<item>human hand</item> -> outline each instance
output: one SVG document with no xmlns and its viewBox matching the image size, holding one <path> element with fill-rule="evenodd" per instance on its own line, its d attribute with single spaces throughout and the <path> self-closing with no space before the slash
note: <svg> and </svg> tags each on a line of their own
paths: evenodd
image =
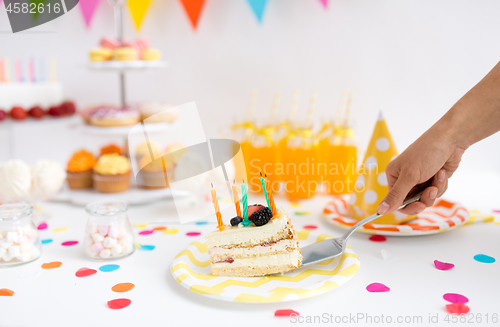
<svg viewBox="0 0 500 327">
<path fill-rule="evenodd" d="M 453 142 L 448 142 L 438 130 L 431 129 L 425 133 L 388 165 L 386 172 L 389 189 L 389 193 L 377 208 L 377 213 L 382 214 L 387 214 L 393 212 L 401 205 L 405 198 L 416 186 L 432 179 L 431 185 L 424 190 L 422 195 L 420 201 L 412 203 L 399 211 L 409 215 L 420 213 L 427 207 L 432 206 L 436 198 L 441 196 L 446 190 L 448 185 L 448 180 L 453 174 L 458 167 L 461 157 L 465 150 L 453 144 Z"/>
</svg>

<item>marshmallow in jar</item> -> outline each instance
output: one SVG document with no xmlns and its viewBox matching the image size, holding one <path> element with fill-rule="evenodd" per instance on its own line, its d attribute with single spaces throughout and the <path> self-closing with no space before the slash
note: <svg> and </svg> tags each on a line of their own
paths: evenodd
<svg viewBox="0 0 500 327">
<path fill-rule="evenodd" d="M 31 220 L 32 209 L 31 205 L 24 203 L 13 203 L 0 205 L 0 266 L 15 265 L 32 261 L 38 259 L 41 254 L 41 244 L 38 231 Z"/>
<path fill-rule="evenodd" d="M 85 251 L 88 256 L 93 259 L 114 259 L 130 255 L 135 249 L 135 242 L 131 226 L 126 213 L 128 206 L 127 202 L 123 201 L 100 201 L 90 203 L 84 208 L 89 215 L 85 233 Z"/>
</svg>

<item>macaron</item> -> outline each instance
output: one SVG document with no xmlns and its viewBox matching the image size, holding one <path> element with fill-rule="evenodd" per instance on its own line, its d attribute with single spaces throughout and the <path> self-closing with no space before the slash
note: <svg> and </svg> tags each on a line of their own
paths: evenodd
<svg viewBox="0 0 500 327">
<path fill-rule="evenodd" d="M 159 60 L 161 56 L 160 51 L 156 49 L 151 49 L 145 49 L 142 54 L 142 60 L 147 60 L 151 61 L 155 60 Z"/>
<path fill-rule="evenodd" d="M 100 42 L 100 46 L 103 48 L 114 50 L 118 47 L 119 47 L 119 43 L 117 40 L 106 38 L 102 38 Z"/>
<path fill-rule="evenodd" d="M 106 61 L 111 59 L 112 57 L 113 51 L 109 49 L 105 48 L 96 48 L 98 49 L 94 49 L 90 50 L 89 55 L 89 59 L 92 61 Z"/>
<path fill-rule="evenodd" d="M 115 50 L 114 54 L 114 58 L 117 60 L 122 61 L 133 61 L 138 59 L 138 54 L 136 49 L 132 47 L 120 47 Z"/>
</svg>

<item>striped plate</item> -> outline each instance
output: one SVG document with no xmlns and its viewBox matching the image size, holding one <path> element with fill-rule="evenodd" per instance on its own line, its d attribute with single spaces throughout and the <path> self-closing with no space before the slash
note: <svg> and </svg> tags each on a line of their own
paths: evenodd
<svg viewBox="0 0 500 327">
<path fill-rule="evenodd" d="M 360 264 L 359 259 L 350 247 L 342 256 L 319 263 L 311 266 L 299 268 L 281 275 L 274 275 L 263 277 L 221 277 L 212 275 L 207 247 L 205 242 L 194 242 L 176 256 L 171 267 L 171 272 L 176 281 L 189 290 L 207 297 L 232 302 L 262 303 L 267 302 L 283 302 L 296 300 L 321 294 L 334 289 L 347 282 L 358 271 Z M 304 246 L 321 241 L 332 236 L 304 230 L 298 233 L 300 241 L 300 246 Z"/>
<path fill-rule="evenodd" d="M 393 236 L 413 236 L 426 235 L 445 232 L 466 224 L 469 219 L 469 212 L 460 204 L 440 199 L 431 207 L 422 212 L 414 219 L 399 225 L 366 224 L 357 231 L 373 234 Z M 328 204 L 323 211 L 323 215 L 326 220 L 332 224 L 346 229 L 351 227 L 359 221 L 347 216 L 348 208 L 348 200 L 346 196 L 336 196 Z"/>
</svg>

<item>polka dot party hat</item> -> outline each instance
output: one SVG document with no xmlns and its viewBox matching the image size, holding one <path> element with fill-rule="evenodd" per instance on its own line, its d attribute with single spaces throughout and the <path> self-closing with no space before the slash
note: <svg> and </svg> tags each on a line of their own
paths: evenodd
<svg viewBox="0 0 500 327">
<path fill-rule="evenodd" d="M 386 167 L 398 154 L 395 146 L 382 113 L 380 113 L 370 142 L 368 147 L 362 164 L 358 171 L 357 178 L 354 186 L 354 191 L 351 196 L 349 210 L 349 216 L 361 220 L 375 213 L 378 205 L 388 193 L 388 186 L 386 174 Z M 380 224 L 398 224 L 412 219 L 415 217 L 406 215 L 399 212 L 395 212 L 376 219 L 373 223 Z"/>
</svg>

